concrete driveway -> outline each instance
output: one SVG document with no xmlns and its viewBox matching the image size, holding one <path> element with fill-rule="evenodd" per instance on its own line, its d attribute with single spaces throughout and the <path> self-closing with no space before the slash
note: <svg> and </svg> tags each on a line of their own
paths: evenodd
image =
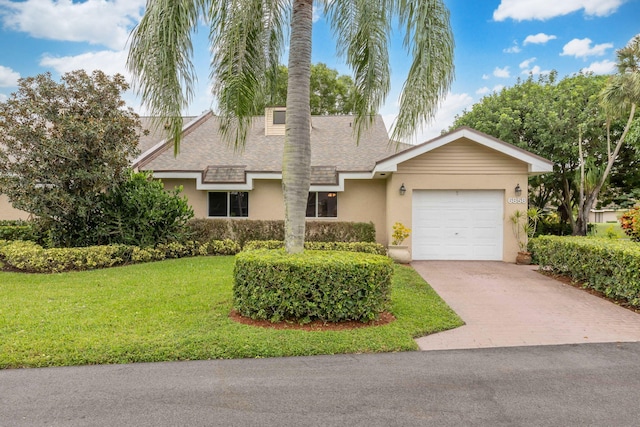
<svg viewBox="0 0 640 427">
<path fill-rule="evenodd" d="M 467 324 L 459 328 L 416 339 L 421 350 L 434 350 L 587 343 L 620 342 L 640 342 L 640 315 L 593 295 L 545 276 L 536 271 L 537 266 L 524 266 L 500 262 L 468 261 L 413 261 L 412 266 Z"/>
</svg>

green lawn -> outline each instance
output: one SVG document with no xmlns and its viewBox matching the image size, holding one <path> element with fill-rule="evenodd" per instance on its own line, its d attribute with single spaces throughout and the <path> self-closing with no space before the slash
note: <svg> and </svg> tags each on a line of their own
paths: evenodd
<svg viewBox="0 0 640 427">
<path fill-rule="evenodd" d="M 226 358 L 243 358 L 416 350 L 415 337 L 460 326 L 463 322 L 411 268 L 398 266 L 395 274 L 391 310 L 398 320 L 388 325 L 341 331 L 320 331 L 280 330 L 243 325 L 230 320 L 228 316 L 232 306 L 232 285 L 233 257 L 196 257 L 91 271 L 54 274 L 29 274 L 0 272 L 0 368 L 32 367 Z"/>
<path fill-rule="evenodd" d="M 608 237 L 615 236 L 618 238 L 627 238 L 626 234 L 621 227 L 619 222 L 614 222 L 612 223 L 592 223 L 592 234 L 597 237 Z"/>
</svg>

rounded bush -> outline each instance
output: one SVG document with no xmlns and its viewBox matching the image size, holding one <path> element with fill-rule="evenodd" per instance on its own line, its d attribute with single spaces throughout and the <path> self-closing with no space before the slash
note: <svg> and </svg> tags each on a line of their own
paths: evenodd
<svg viewBox="0 0 640 427">
<path fill-rule="evenodd" d="M 234 307 L 241 315 L 255 319 L 265 319 L 273 322 L 289 320 L 305 323 L 315 320 L 334 322 L 353 320 L 365 322 L 376 319 L 388 306 L 393 268 L 393 261 L 385 256 L 372 254 L 340 251 L 318 251 L 308 250 L 301 254 L 291 255 L 282 250 L 260 250 L 240 252 L 236 257 L 234 271 Z"/>
</svg>

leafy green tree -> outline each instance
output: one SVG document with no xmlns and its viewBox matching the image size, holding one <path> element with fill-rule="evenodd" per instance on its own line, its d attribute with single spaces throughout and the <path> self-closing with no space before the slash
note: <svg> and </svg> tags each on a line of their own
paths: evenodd
<svg viewBox="0 0 640 427">
<path fill-rule="evenodd" d="M 330 68 L 325 63 L 311 64 L 310 99 L 311 115 L 344 115 L 354 113 L 355 87 L 354 83 L 350 76 L 344 75 L 339 75 L 338 71 Z M 273 88 L 269 91 L 269 99 L 265 102 L 265 106 L 272 105 L 286 105 L 288 70 L 286 66 L 282 65 L 277 67 L 277 74 Z"/>
<path fill-rule="evenodd" d="M 139 124 L 138 116 L 130 109 L 126 109 L 120 94 L 129 87 L 122 75 L 110 77 L 98 70 L 89 75 L 83 71 L 75 71 L 63 75 L 60 83 L 53 81 L 49 73 L 19 80 L 19 89 L 5 102 L 0 104 L 0 192 L 6 194 L 15 207 L 31 213 L 50 227 L 54 243 L 67 246 L 83 245 L 92 219 L 99 211 L 98 200 L 102 192 L 112 190 L 129 177 L 129 159 L 136 155 Z"/>
<path fill-rule="evenodd" d="M 611 171 L 605 165 L 619 153 L 613 153 L 608 145 L 606 126 L 608 119 L 601 104 L 601 93 L 607 82 L 607 77 L 584 74 L 579 74 L 558 80 L 554 72 L 536 80 L 532 77 L 484 98 L 469 111 L 456 118 L 452 128 L 464 125 L 469 126 L 547 158 L 555 163 L 554 173 L 532 178 L 531 204 L 541 210 L 549 205 L 558 206 L 563 218 L 571 224 L 574 234 L 586 235 L 588 214 Z M 609 121 L 612 134 L 621 135 L 625 125 L 619 120 Z M 632 152 L 635 141 L 620 145 L 627 152 Z M 617 172 L 624 173 L 624 167 L 620 166 Z"/>
<path fill-rule="evenodd" d="M 128 65 L 136 78 L 135 83 L 152 114 L 170 122 L 169 129 L 177 153 L 181 131 L 181 112 L 192 100 L 195 77 L 191 36 L 203 20 L 208 24 L 213 61 L 211 71 L 221 122 L 221 133 L 230 143 L 240 146 L 244 144 L 251 118 L 258 110 L 269 88 L 266 77 L 272 80 L 284 45 L 284 35 L 287 29 L 289 36 L 288 66 L 287 119 L 283 164 L 283 188 L 285 208 L 285 246 L 288 253 L 303 251 L 306 205 L 310 182 L 310 114 L 311 48 L 313 13 L 313 0 L 252 0 L 204 1 L 148 0 L 143 18 L 132 34 Z M 322 6 L 336 36 L 339 52 L 354 71 L 354 132 L 358 139 L 373 120 L 372 114 L 378 111 L 389 91 L 390 81 L 388 46 L 392 25 L 397 22 L 405 31 L 404 44 L 413 59 L 399 104 L 400 108 L 391 140 L 402 140 L 413 133 L 417 124 L 432 117 L 439 102 L 447 92 L 453 77 L 453 38 L 449 22 L 449 13 L 442 0 L 322 0 L 317 3 Z"/>
</svg>

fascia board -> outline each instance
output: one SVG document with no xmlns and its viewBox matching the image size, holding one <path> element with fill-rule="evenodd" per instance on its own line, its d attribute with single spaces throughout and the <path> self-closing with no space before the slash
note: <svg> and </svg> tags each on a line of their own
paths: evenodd
<svg viewBox="0 0 640 427">
<path fill-rule="evenodd" d="M 406 150 L 382 161 L 376 165 L 373 172 L 396 172 L 399 164 L 446 145 L 458 139 L 465 138 L 528 164 L 528 172 L 537 174 L 553 171 L 553 163 L 541 157 L 535 155 L 519 148 L 476 132 L 468 128 L 462 128 L 412 148 Z"/>
<path fill-rule="evenodd" d="M 216 183 L 214 184 L 202 182 L 202 173 L 196 172 L 166 171 L 168 172 L 153 172 L 153 177 L 160 179 L 192 179 L 196 180 L 196 189 L 208 191 L 248 191 L 254 189 L 253 181 L 257 179 L 264 180 L 282 180 L 282 173 L 276 173 L 246 172 L 246 183 L 232 184 L 234 183 Z M 348 172 L 344 173 L 339 173 L 339 181 L 337 185 L 310 185 L 310 191 L 335 191 L 340 192 L 344 191 L 345 183 L 346 179 L 372 179 L 373 175 L 368 172 Z"/>
<path fill-rule="evenodd" d="M 136 168 L 149 156 L 155 153 L 160 150 L 169 142 L 169 138 L 164 138 L 159 142 L 148 149 L 132 161 L 132 167 Z M 183 126 L 181 133 L 183 133 L 192 127 L 198 125 L 203 118 L 210 113 L 210 111 L 206 111 L 194 119 Z"/>
</svg>

